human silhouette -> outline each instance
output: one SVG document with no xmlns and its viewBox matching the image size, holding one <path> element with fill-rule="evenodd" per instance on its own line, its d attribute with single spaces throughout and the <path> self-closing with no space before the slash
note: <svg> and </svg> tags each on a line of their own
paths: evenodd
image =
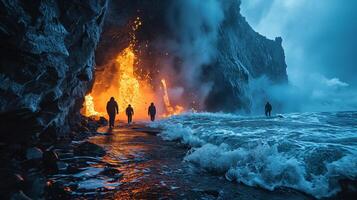
<svg viewBox="0 0 357 200">
<path fill-rule="evenodd" d="M 134 111 L 130 104 L 129 104 L 127 108 L 126 109 L 126 114 L 128 119 L 128 123 L 129 125 L 132 121 L 132 116 L 134 115 Z"/>
<path fill-rule="evenodd" d="M 109 127 L 112 128 L 114 127 L 115 117 L 116 113 L 117 115 L 119 111 L 118 105 L 114 98 L 115 97 L 111 97 L 109 101 L 107 103 L 106 109 L 109 116 Z"/>
<path fill-rule="evenodd" d="M 148 115 L 150 115 L 151 122 L 152 121 L 156 120 L 155 119 L 156 112 L 156 108 L 153 102 L 152 102 L 148 109 Z"/>
<path fill-rule="evenodd" d="M 270 117 L 271 116 L 272 106 L 268 101 L 265 106 L 265 115 Z"/>
</svg>

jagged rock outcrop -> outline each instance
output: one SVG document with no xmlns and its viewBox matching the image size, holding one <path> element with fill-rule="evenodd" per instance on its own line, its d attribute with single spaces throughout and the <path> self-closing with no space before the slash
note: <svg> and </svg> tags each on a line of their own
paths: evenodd
<svg viewBox="0 0 357 200">
<path fill-rule="evenodd" d="M 0 0 L 0 7 L 0 113 L 1 141 L 8 142 L 28 142 L 29 138 L 44 133 L 48 135 L 55 134 L 68 133 L 72 119 L 76 117 L 83 102 L 83 97 L 90 87 L 93 76 L 94 62 L 94 51 L 99 39 L 107 7 L 107 0 L 74 0 L 69 2 L 60 0 L 35 0 L 31 1 L 21 0 Z"/>
<path fill-rule="evenodd" d="M 285 60 L 284 51 L 282 47 L 282 38 L 278 37 L 274 40 L 270 40 L 256 32 L 255 32 L 240 13 L 240 1 L 230 1 L 225 10 L 225 18 L 220 28 L 219 37 L 217 44 L 218 50 L 217 62 L 212 65 L 205 71 L 210 71 L 211 76 L 214 81 L 213 87 L 206 100 L 207 108 L 213 111 L 228 111 L 241 110 L 250 111 L 250 94 L 248 91 L 249 80 L 265 76 L 269 78 L 274 83 L 287 83 L 288 78 L 286 70 L 287 66 Z"/>
<path fill-rule="evenodd" d="M 203 74 L 193 76 L 194 82 L 181 79 L 186 74 L 187 66 L 181 66 L 191 59 L 175 54 L 180 46 L 172 48 L 170 41 L 180 44 L 177 31 L 183 34 L 190 30 L 176 30 L 175 24 L 170 24 L 167 15 L 175 16 L 173 6 L 180 6 L 180 2 L 175 0 L 155 0 L 151 1 L 135 0 L 111 1 L 109 15 L 106 19 L 101 42 L 99 39 L 107 5 L 107 0 L 75 0 L 70 2 L 58 0 L 31 1 L 19 0 L 0 0 L 0 115 L 2 131 L 1 139 L 11 138 L 26 141 L 35 134 L 49 136 L 67 132 L 78 114 L 83 102 L 83 97 L 91 87 L 94 65 L 94 49 L 99 41 L 96 62 L 103 68 L 130 42 L 130 24 L 138 15 L 143 20 L 143 24 L 136 34 L 139 64 L 146 74 L 152 74 L 155 87 L 160 80 L 161 76 L 155 77 L 156 71 L 165 71 L 168 67 L 174 76 L 170 77 L 170 86 L 184 88 L 187 107 L 194 101 L 205 99 L 203 109 L 210 111 L 228 111 L 245 110 L 249 112 L 251 96 L 247 91 L 250 79 L 266 76 L 275 83 L 287 82 L 286 66 L 283 49 L 281 45 L 282 39 L 269 40 L 254 31 L 240 14 L 240 0 L 230 1 L 217 0 L 222 7 L 224 16 L 219 26 L 217 41 L 212 42 L 217 50 L 216 55 L 210 55 L 210 63 L 191 65 L 203 69 L 196 70 Z M 202 90 L 206 83 L 212 86 L 206 96 L 201 96 L 196 92 Z M 157 63 L 168 57 L 172 60 L 170 65 Z M 210 33 L 210 27 L 202 23 L 202 38 L 206 30 Z M 182 2 L 190 5 L 190 0 Z M 211 39 L 207 42 L 211 46 Z"/>
<path fill-rule="evenodd" d="M 205 2 L 222 8 L 216 8 L 200 6 L 187 0 L 178 1 L 174 0 L 155 0 L 151 1 L 139 0 L 111 1 L 111 7 L 97 53 L 98 63 L 103 66 L 116 56 L 128 43 L 128 24 L 139 15 L 144 23 L 136 33 L 137 42 L 136 47 L 140 56 L 139 66 L 149 74 L 153 74 L 153 83 L 159 77 L 155 77 L 157 71 L 171 71 L 170 80 L 171 86 L 184 88 L 185 93 L 184 98 L 180 103 L 186 100 L 186 107 L 189 107 L 191 102 L 198 102 L 205 98 L 204 105 L 199 107 L 204 110 L 233 112 L 239 110 L 250 111 L 252 98 L 249 89 L 249 80 L 265 76 L 275 83 L 287 83 L 287 76 L 284 52 L 282 45 L 282 39 L 278 37 L 274 40 L 268 39 L 253 30 L 240 13 L 240 0 L 225 1 L 220 0 Z M 201 42 L 208 42 L 201 46 L 217 49 L 216 55 L 211 55 L 210 62 L 200 66 L 196 63 L 188 67 L 181 63 L 190 63 L 190 58 L 197 59 L 199 53 L 192 52 L 191 48 L 195 48 Z M 224 18 L 220 23 L 217 38 L 212 40 L 212 32 L 216 32 L 210 26 L 217 19 L 210 19 L 220 15 L 215 11 L 222 12 Z M 185 78 L 193 73 L 182 72 L 191 68 L 203 68 L 198 70 L 202 74 L 193 76 L 194 83 Z M 198 94 L 207 84 L 212 86 L 207 96 Z M 191 27 L 196 30 L 180 29 L 183 22 L 191 23 Z M 185 50 L 194 56 L 181 56 Z M 191 38 L 192 44 L 181 40 L 186 38 Z M 197 15 L 191 15 L 184 12 L 197 12 Z M 186 18 L 186 15 L 202 19 L 195 19 Z M 202 54 L 213 51 L 203 49 Z M 199 36 L 190 33 L 198 30 Z M 196 9 L 206 9 L 213 8 L 202 12 Z M 198 23 L 192 25 L 191 20 Z M 165 58 L 168 51 L 169 59 Z M 161 62 L 164 59 L 170 60 L 166 62 Z M 173 19 L 178 19 L 176 25 Z M 203 41 L 200 38 L 209 37 Z M 181 34 L 187 34 L 181 38 Z M 160 62 L 164 63 L 161 67 Z"/>
</svg>

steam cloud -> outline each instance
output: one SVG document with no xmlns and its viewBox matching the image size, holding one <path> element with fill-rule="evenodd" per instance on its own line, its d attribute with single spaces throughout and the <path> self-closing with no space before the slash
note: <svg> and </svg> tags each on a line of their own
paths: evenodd
<svg viewBox="0 0 357 200">
<path fill-rule="evenodd" d="M 250 89 L 251 95 L 255 97 L 252 103 L 252 114 L 263 114 L 263 107 L 266 101 L 270 101 L 274 106 L 274 111 L 279 113 L 286 112 L 298 112 L 325 111 L 348 110 L 355 108 L 355 102 L 357 102 L 356 96 L 350 92 L 348 84 L 341 81 L 337 78 L 328 79 L 319 74 L 312 74 L 307 76 L 304 84 L 298 85 L 274 85 L 268 78 L 264 77 L 250 81 Z M 261 86 L 266 86 L 269 85 L 271 86 L 264 88 Z"/>
<path fill-rule="evenodd" d="M 207 0 L 203 4 L 201 0 L 181 0 L 179 1 L 171 1 L 166 14 L 166 22 L 171 33 L 170 37 L 156 41 L 157 49 L 164 49 L 168 54 L 165 60 L 161 60 L 162 71 L 177 80 L 181 80 L 180 84 L 189 90 L 195 90 L 194 93 L 202 99 L 208 92 L 210 88 L 210 84 L 201 82 L 201 76 L 202 66 L 210 63 L 214 60 L 217 53 L 216 50 L 216 42 L 217 40 L 219 27 L 224 18 L 224 12 L 220 0 Z M 170 92 L 174 93 L 179 90 L 176 88 Z M 197 89 L 199 84 L 200 88 L 198 91 Z M 184 92 L 188 93 L 191 91 L 186 91 Z M 180 90 L 183 94 L 183 89 Z"/>
<path fill-rule="evenodd" d="M 357 79 L 355 78 L 356 64 L 355 53 L 357 49 L 357 40 L 355 39 L 357 31 L 357 21 L 355 20 L 357 13 L 353 11 L 357 5 L 357 1 L 349 0 L 343 2 L 336 0 L 328 0 L 323 2 L 306 0 L 242 0 L 242 10 L 243 14 L 254 28 L 262 34 L 272 38 L 279 36 L 283 37 L 283 45 L 286 54 L 287 68 L 291 86 L 273 86 L 267 89 L 264 95 L 271 97 L 272 101 L 280 101 L 281 111 L 317 111 L 340 110 L 353 110 L 357 109 Z M 257 93 L 260 84 L 269 85 L 269 82 L 264 78 L 252 81 L 251 87 L 253 93 Z M 256 106 L 263 102 L 254 102 Z"/>
<path fill-rule="evenodd" d="M 315 1 L 303 0 L 242 0 L 242 9 L 243 14 L 254 28 L 263 35 L 273 38 L 283 36 L 283 44 L 286 56 L 290 86 L 274 85 L 265 77 L 249 81 L 251 93 L 254 98 L 252 104 L 252 113 L 262 113 L 262 108 L 268 99 L 274 103 L 274 110 L 279 112 L 302 111 L 347 110 L 356 109 L 357 96 L 356 92 L 357 82 L 354 75 L 355 65 L 355 52 L 357 45 L 355 38 L 357 28 L 353 6 L 347 6 L 335 0 L 329 0 L 323 3 Z M 150 35 L 150 37 L 142 39 L 142 41 L 150 41 L 150 47 L 153 52 L 162 52 L 163 56 L 148 56 L 150 60 L 154 60 L 152 65 L 158 66 L 161 74 L 165 75 L 170 84 L 169 94 L 173 101 L 180 102 L 194 100 L 200 100 L 201 109 L 205 97 L 211 89 L 211 83 L 203 81 L 202 71 L 205 66 L 214 63 L 217 54 L 216 47 L 220 26 L 225 19 L 226 10 L 233 1 L 217 0 L 208 0 L 203 2 L 199 0 L 158 0 L 156 5 L 152 1 L 131 0 L 121 2 L 126 6 L 118 5 L 111 9 L 124 8 L 126 13 L 131 9 L 129 16 L 135 16 L 138 9 L 143 12 L 144 28 L 147 21 L 150 27 L 143 31 L 142 36 Z M 112 17 L 110 23 L 120 26 L 127 16 Z M 157 29 L 153 28 L 152 24 L 157 25 Z M 357 4 L 351 0 L 349 4 Z M 113 5 L 121 3 L 113 1 Z M 119 19 L 123 20 L 115 22 Z M 319 29 L 315 28 L 319 25 Z"/>
</svg>

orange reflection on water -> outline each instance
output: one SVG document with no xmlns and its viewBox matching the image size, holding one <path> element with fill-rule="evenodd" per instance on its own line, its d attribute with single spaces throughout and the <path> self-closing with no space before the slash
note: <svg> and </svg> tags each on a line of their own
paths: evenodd
<svg viewBox="0 0 357 200">
<path fill-rule="evenodd" d="M 157 137 L 153 137 L 143 132 L 135 131 L 128 129 L 115 129 L 110 136 L 100 137 L 94 137 L 90 139 L 90 141 L 105 147 L 108 153 L 107 155 L 102 158 L 102 161 L 110 164 L 120 171 L 123 175 L 120 181 L 120 189 L 115 194 L 115 199 L 156 199 L 162 196 L 171 196 L 172 192 L 168 188 L 168 186 L 163 187 L 161 182 L 166 179 L 163 179 L 162 176 L 166 176 L 156 167 L 159 166 L 166 165 L 165 163 L 161 163 L 159 158 L 155 157 L 158 153 L 158 145 L 152 140 L 157 140 Z"/>
</svg>

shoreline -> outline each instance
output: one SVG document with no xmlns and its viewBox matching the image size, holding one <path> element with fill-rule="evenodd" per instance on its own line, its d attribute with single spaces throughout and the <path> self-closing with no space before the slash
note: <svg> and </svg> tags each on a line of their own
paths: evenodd
<svg viewBox="0 0 357 200">
<path fill-rule="evenodd" d="M 106 127 L 101 127 L 97 130 L 98 134 L 87 139 L 80 143 L 88 142 L 98 145 L 105 150 L 105 154 L 101 157 L 83 156 L 75 156 L 72 161 L 69 161 L 69 166 L 78 166 L 69 173 L 64 171 L 49 178 L 53 181 L 52 185 L 56 185 L 56 182 L 63 184 L 55 189 L 52 194 L 58 196 L 59 193 L 64 193 L 66 197 L 70 198 L 87 197 L 85 198 L 128 199 L 155 199 L 159 198 L 174 199 L 264 199 L 315 199 L 298 191 L 286 188 L 282 188 L 272 191 L 228 181 L 222 175 L 210 173 L 190 163 L 183 160 L 187 152 L 190 148 L 186 145 L 180 143 L 176 141 L 166 141 L 156 135 L 162 130 L 148 127 L 145 123 L 135 123 L 129 127 L 121 123 L 110 132 Z"/>
</svg>

